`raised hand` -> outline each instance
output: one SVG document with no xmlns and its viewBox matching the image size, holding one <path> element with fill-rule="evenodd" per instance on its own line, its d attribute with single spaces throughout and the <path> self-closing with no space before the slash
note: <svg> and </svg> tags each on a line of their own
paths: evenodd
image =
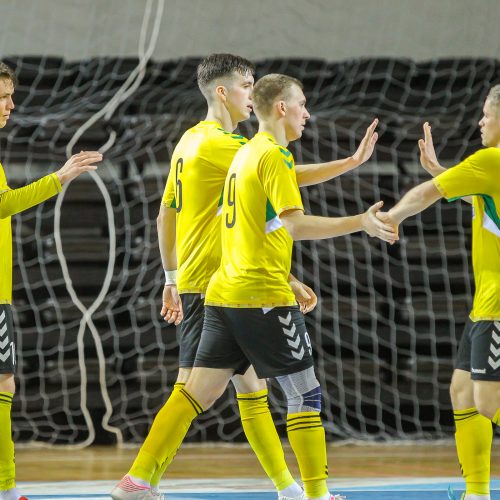
<svg viewBox="0 0 500 500">
<path fill-rule="evenodd" d="M 383 205 L 383 201 L 379 201 L 373 205 L 363 214 L 362 213 L 363 228 L 366 233 L 373 237 L 377 237 L 382 240 L 392 244 L 399 239 L 397 229 L 397 225 L 381 220 L 378 216 Z"/>
<path fill-rule="evenodd" d="M 306 314 L 311 311 L 316 307 L 317 303 L 317 297 L 313 290 L 309 287 L 303 283 L 297 280 L 294 280 L 289 282 L 298 304 L 302 313 Z"/>
<path fill-rule="evenodd" d="M 183 314 L 182 305 L 178 292 L 176 285 L 165 285 L 163 291 L 162 304 L 162 308 L 160 314 L 166 322 L 170 324 L 174 323 L 176 326 L 180 324 L 183 318 Z"/>
<path fill-rule="evenodd" d="M 431 127 L 429 123 L 425 122 L 423 126 L 424 138 L 419 140 L 418 144 L 420 151 L 420 162 L 424 169 L 429 173 L 434 176 L 440 173 L 445 169 L 440 166 L 436 155 L 431 132 Z"/>
<path fill-rule="evenodd" d="M 376 118 L 367 129 L 365 135 L 362 140 L 356 152 L 352 156 L 353 160 L 359 165 L 367 161 L 371 156 L 378 138 L 378 134 L 375 130 L 378 124 L 379 120 Z"/>
<path fill-rule="evenodd" d="M 56 173 L 62 185 L 63 184 L 72 180 L 83 173 L 97 169 L 96 163 L 102 162 L 102 154 L 96 151 L 81 151 L 81 152 L 70 157 L 64 165 Z"/>
</svg>

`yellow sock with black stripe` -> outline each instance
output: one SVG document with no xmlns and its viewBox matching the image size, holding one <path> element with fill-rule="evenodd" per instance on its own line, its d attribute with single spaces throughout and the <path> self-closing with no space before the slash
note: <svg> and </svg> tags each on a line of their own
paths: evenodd
<svg viewBox="0 0 500 500">
<path fill-rule="evenodd" d="M 168 465 L 168 463 L 164 463 L 162 467 L 158 467 L 151 478 L 150 482 L 151 486 L 156 487 L 159 485 L 160 481 L 163 476 Z M 184 388 L 185 384 L 184 382 L 176 382 L 172 391 L 171 395 L 183 388 Z"/>
<path fill-rule="evenodd" d="M 277 433 L 275 425 L 269 410 L 268 401 L 268 391 L 266 389 L 261 391 L 253 393 L 237 394 L 237 399 L 239 407 L 242 424 L 246 437 L 267 475 L 272 481 L 278 491 L 284 490 L 296 482 L 287 467 L 281 442 Z"/>
<path fill-rule="evenodd" d="M 289 441 L 297 459 L 307 498 L 311 499 L 323 497 L 328 494 L 327 480 L 328 474 L 326 451 L 325 433 L 319 412 L 302 412 L 287 415 L 287 430 Z"/>
<path fill-rule="evenodd" d="M 500 407 L 496 412 L 492 420 L 492 421 L 495 425 L 500 426 Z"/>
<path fill-rule="evenodd" d="M 490 491 L 490 469 L 491 451 L 493 436 L 493 428 L 490 420 L 478 413 L 477 408 L 473 407 L 468 409 L 454 411 L 454 417 L 456 429 L 455 437 L 458 457 L 462 472 L 466 485 L 466 494 L 489 495 Z"/>
<path fill-rule="evenodd" d="M 163 468 L 163 470 L 171 463 L 193 420 L 204 410 L 196 399 L 183 388 L 173 392 L 156 417 L 145 441 L 132 467 L 129 471 L 129 475 L 138 478 L 151 484 L 152 477 L 157 470 Z"/>
<path fill-rule="evenodd" d="M 9 392 L 0 392 L 0 491 L 10 489 L 15 487 L 15 473 L 14 450 L 14 444 L 12 440 L 11 412 L 13 397 L 13 393 Z"/>
</svg>

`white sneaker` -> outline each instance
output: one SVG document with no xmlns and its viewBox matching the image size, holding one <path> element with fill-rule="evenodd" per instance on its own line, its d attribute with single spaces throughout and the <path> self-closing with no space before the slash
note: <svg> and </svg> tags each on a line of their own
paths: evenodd
<svg viewBox="0 0 500 500">
<path fill-rule="evenodd" d="M 0 491 L 0 500 L 28 500 L 27 496 L 22 495 L 17 488 L 12 488 L 12 489 Z"/>
<path fill-rule="evenodd" d="M 164 496 L 157 490 L 154 490 L 150 487 L 139 485 L 134 482 L 129 475 L 125 475 L 117 486 L 111 491 L 111 496 L 113 500 L 163 500 Z"/>
<path fill-rule="evenodd" d="M 330 500 L 346 500 L 346 497 L 343 495 L 337 495 L 331 494 L 330 496 Z M 307 500 L 309 500 L 308 498 Z"/>
<path fill-rule="evenodd" d="M 166 500 L 166 495 L 162 494 L 159 489 L 159 488 L 152 487 L 151 489 L 151 493 L 153 494 L 156 499 L 161 500 Z"/>
<path fill-rule="evenodd" d="M 305 492 L 303 492 L 298 496 L 292 497 L 284 496 L 280 496 L 279 495 L 278 500 L 307 500 L 305 494 Z"/>
</svg>

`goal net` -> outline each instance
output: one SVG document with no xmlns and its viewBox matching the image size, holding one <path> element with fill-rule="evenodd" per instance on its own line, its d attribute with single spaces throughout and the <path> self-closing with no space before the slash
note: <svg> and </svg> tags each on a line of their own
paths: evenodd
<svg viewBox="0 0 500 500">
<path fill-rule="evenodd" d="M 19 355 L 18 392 L 12 415 L 16 440 L 85 445 L 94 442 L 140 442 L 175 383 L 178 351 L 174 328 L 165 324 L 159 315 L 163 277 L 156 235 L 156 219 L 173 149 L 184 131 L 204 117 L 205 105 L 195 83 L 196 58 L 163 61 L 151 59 L 147 43 L 154 41 L 154 17 L 151 13 L 148 39 L 141 40 L 137 58 L 97 57 L 76 61 L 44 56 L 14 56 L 3 58 L 15 68 L 21 81 L 15 95 L 17 107 L 7 127 L 0 131 L 0 157 L 12 188 L 52 171 L 64 162 L 69 151 L 105 148 L 105 160 L 96 175 L 78 178 L 57 198 L 13 218 L 15 243 L 14 306 Z M 472 288 L 469 267 L 471 208 L 463 202 L 442 202 L 404 223 L 400 242 L 392 247 L 361 234 L 327 240 L 296 243 L 292 272 L 315 290 L 319 298 L 317 309 L 306 317 L 324 397 L 325 422 L 328 438 L 383 439 L 415 439 L 449 437 L 453 430 L 448 388 L 456 346 L 471 305 Z M 431 122 L 439 159 L 449 166 L 481 146 L 477 126 L 485 94 L 500 72 L 495 60 L 436 60 L 418 63 L 400 58 L 338 61 L 281 59 L 258 61 L 257 77 L 273 71 L 289 74 L 304 82 L 311 118 L 301 141 L 290 146 L 299 165 L 352 155 L 371 120 L 378 116 L 380 138 L 371 161 L 355 171 L 318 186 L 301 190 L 307 214 L 339 216 L 358 214 L 380 199 L 390 208 L 408 188 L 429 177 L 418 165 L 418 140 L 424 120 Z M 244 439 L 232 387 L 224 397 L 193 423 L 188 439 L 237 441 Z M 286 406 L 278 387 L 271 385 L 271 406 L 279 431 L 284 435 Z M 250 138 L 256 131 L 256 120 L 242 124 L 238 131 Z"/>
</svg>

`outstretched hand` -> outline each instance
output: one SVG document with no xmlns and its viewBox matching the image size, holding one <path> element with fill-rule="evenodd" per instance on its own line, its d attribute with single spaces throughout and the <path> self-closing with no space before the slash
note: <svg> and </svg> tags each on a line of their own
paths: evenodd
<svg viewBox="0 0 500 500">
<path fill-rule="evenodd" d="M 163 289 L 162 306 L 160 314 L 164 319 L 164 320 L 170 324 L 174 323 L 176 326 L 180 324 L 183 318 L 182 302 L 181 302 L 176 285 L 165 285 Z"/>
<path fill-rule="evenodd" d="M 378 138 L 378 134 L 375 130 L 379 122 L 380 121 L 376 118 L 367 129 L 365 135 L 362 140 L 356 152 L 352 156 L 353 160 L 359 165 L 367 161 L 371 156 Z"/>
<path fill-rule="evenodd" d="M 399 238 L 397 230 L 397 225 L 381 220 L 379 216 L 378 216 L 383 205 L 383 201 L 379 201 L 373 205 L 362 215 L 363 219 L 363 228 L 366 233 L 373 237 L 376 237 L 391 244 L 395 243 Z"/>
<path fill-rule="evenodd" d="M 96 163 L 102 162 L 102 154 L 96 151 L 81 151 L 81 152 L 70 157 L 64 165 L 56 173 L 62 185 L 63 184 L 69 182 L 83 173 L 97 169 Z"/>
<path fill-rule="evenodd" d="M 313 290 L 309 287 L 303 283 L 297 280 L 294 280 L 289 282 L 291 288 L 295 296 L 297 302 L 302 313 L 306 314 L 311 311 L 316 307 L 317 303 L 317 297 Z"/>
<path fill-rule="evenodd" d="M 398 229 L 399 223 L 393 216 L 391 216 L 390 212 L 383 212 L 380 211 L 376 212 L 376 217 L 383 223 L 392 227 L 393 227 L 395 232 L 398 233 Z"/>
<path fill-rule="evenodd" d="M 419 140 L 418 144 L 420 151 L 420 162 L 423 167 L 426 171 L 432 175 L 436 174 L 434 170 L 440 166 L 438 161 L 433 143 L 433 140 L 431 132 L 431 127 L 429 123 L 425 122 L 423 126 L 424 138 Z"/>
</svg>

